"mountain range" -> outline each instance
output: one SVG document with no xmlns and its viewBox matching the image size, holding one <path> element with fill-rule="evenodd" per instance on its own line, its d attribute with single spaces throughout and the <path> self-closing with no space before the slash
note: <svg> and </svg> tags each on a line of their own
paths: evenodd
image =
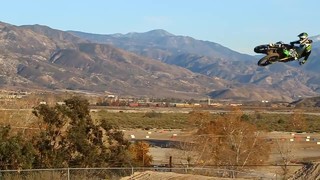
<svg viewBox="0 0 320 180">
<path fill-rule="evenodd" d="M 6 23 L 0 22 L 0 87 L 15 89 L 41 89 L 51 91 L 67 90 L 115 94 L 122 96 L 176 98 L 203 98 L 210 97 L 214 99 L 235 100 L 258 100 L 281 101 L 292 101 L 298 98 L 318 96 L 320 92 L 320 87 L 317 58 L 320 52 L 319 36 L 312 37 L 314 41 L 314 49 L 308 62 L 303 66 L 298 66 L 297 62 L 283 63 L 278 63 L 265 67 L 256 66 L 257 57 L 239 53 L 221 45 L 213 42 L 197 40 L 191 37 L 174 35 L 164 30 L 154 30 L 143 33 L 137 33 L 102 35 L 75 31 L 63 31 L 40 25 L 31 25 L 17 26 Z"/>
<path fill-rule="evenodd" d="M 263 99 L 263 97 L 270 99 L 285 100 L 292 100 L 302 97 L 315 96 L 320 92 L 318 79 L 319 75 L 318 70 L 320 66 L 317 60 L 320 50 L 320 36 L 315 36 L 310 39 L 314 39 L 314 48 L 309 61 L 303 66 L 299 66 L 297 62 L 283 63 L 279 63 L 266 67 L 258 67 L 256 64 L 258 60 L 257 56 L 252 56 L 236 52 L 219 44 L 213 42 L 197 40 L 191 37 L 179 36 L 174 35 L 163 30 L 154 30 L 144 33 L 133 33 L 123 34 L 101 35 L 72 31 L 68 31 L 76 36 L 94 42 L 104 44 L 109 44 L 125 50 L 169 64 L 176 65 L 186 68 L 196 73 L 200 73 L 208 76 L 223 79 L 229 81 L 232 86 L 222 89 L 213 91 L 209 93 L 212 97 L 218 98 L 249 99 Z"/>
</svg>

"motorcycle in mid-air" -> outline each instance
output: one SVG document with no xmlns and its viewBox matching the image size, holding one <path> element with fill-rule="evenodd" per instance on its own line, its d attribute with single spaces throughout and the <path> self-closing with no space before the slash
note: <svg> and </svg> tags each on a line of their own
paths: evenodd
<svg viewBox="0 0 320 180">
<path fill-rule="evenodd" d="M 301 57 L 297 57 L 299 55 L 297 53 L 298 47 L 295 46 L 290 44 L 286 44 L 280 41 L 279 42 L 268 44 L 256 46 L 254 49 L 254 52 L 264 54 L 266 54 L 266 56 L 265 56 L 258 61 L 258 66 L 266 66 L 275 62 L 286 62 L 295 60 L 293 53 L 295 53 L 296 60 L 297 59 L 301 58 Z"/>
</svg>

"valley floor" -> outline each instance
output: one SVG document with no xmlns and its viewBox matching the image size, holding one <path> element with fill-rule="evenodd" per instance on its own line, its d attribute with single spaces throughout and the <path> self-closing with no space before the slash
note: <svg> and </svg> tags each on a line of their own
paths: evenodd
<svg viewBox="0 0 320 180">
<path fill-rule="evenodd" d="M 279 132 L 270 132 L 266 134 L 266 138 L 270 141 L 273 146 L 272 151 L 270 155 L 269 160 L 265 165 L 257 167 L 254 170 L 258 177 L 280 177 L 282 173 L 282 169 L 281 168 L 283 164 L 282 157 L 279 152 L 277 145 L 278 144 L 286 145 L 287 150 L 291 152 L 288 153 L 286 158 L 290 161 L 288 169 L 289 169 L 289 174 L 293 175 L 292 174 L 303 167 L 303 163 L 310 162 L 316 162 L 320 161 L 320 134 L 316 133 L 301 133 Z M 179 130 L 164 130 L 155 129 L 147 130 L 135 129 L 125 131 L 125 136 L 129 138 L 133 135 L 140 140 L 152 141 L 153 139 L 176 141 L 184 138 L 182 138 L 190 133 Z M 153 163 L 155 167 L 161 167 L 165 166 L 168 167 L 170 155 L 172 158 L 172 162 L 174 166 L 179 167 L 186 167 L 187 161 L 182 155 L 184 152 L 178 149 L 174 148 L 170 148 L 156 147 L 155 146 L 150 148 L 150 153 L 153 158 Z M 151 172 L 145 172 L 153 179 L 159 176 L 159 174 L 155 175 Z M 190 179 L 190 177 L 182 177 L 182 175 L 177 175 L 176 178 L 171 179 Z M 164 178 L 168 176 L 163 176 Z"/>
</svg>

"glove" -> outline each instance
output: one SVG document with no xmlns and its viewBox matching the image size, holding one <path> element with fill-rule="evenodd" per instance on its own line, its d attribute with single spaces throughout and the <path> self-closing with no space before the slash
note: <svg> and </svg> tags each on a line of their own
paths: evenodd
<svg viewBox="0 0 320 180">
<path fill-rule="evenodd" d="M 299 64 L 300 65 L 301 65 L 305 64 L 306 60 L 302 60 L 304 61 L 300 61 Z"/>
</svg>

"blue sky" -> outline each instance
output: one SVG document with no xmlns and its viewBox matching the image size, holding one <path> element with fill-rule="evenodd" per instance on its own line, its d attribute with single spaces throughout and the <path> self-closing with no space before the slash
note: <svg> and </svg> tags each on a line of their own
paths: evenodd
<svg viewBox="0 0 320 180">
<path fill-rule="evenodd" d="M 1 4 L 0 21 L 15 25 L 26 25 L 39 24 L 48 26 L 55 29 L 64 30 L 74 30 L 99 34 L 107 34 L 137 32 L 144 32 L 156 29 L 163 29 L 173 34 L 178 35 L 189 36 L 197 39 L 215 42 L 241 53 L 254 54 L 253 49 L 256 45 L 279 41 L 289 42 L 297 39 L 297 34 L 304 31 L 309 33 L 309 36 L 320 35 L 320 1 L 316 0 L 310 0 L 306 1 L 300 0 L 108 0 L 32 0 L 26 1 L 18 0 L 2 1 Z"/>
</svg>

